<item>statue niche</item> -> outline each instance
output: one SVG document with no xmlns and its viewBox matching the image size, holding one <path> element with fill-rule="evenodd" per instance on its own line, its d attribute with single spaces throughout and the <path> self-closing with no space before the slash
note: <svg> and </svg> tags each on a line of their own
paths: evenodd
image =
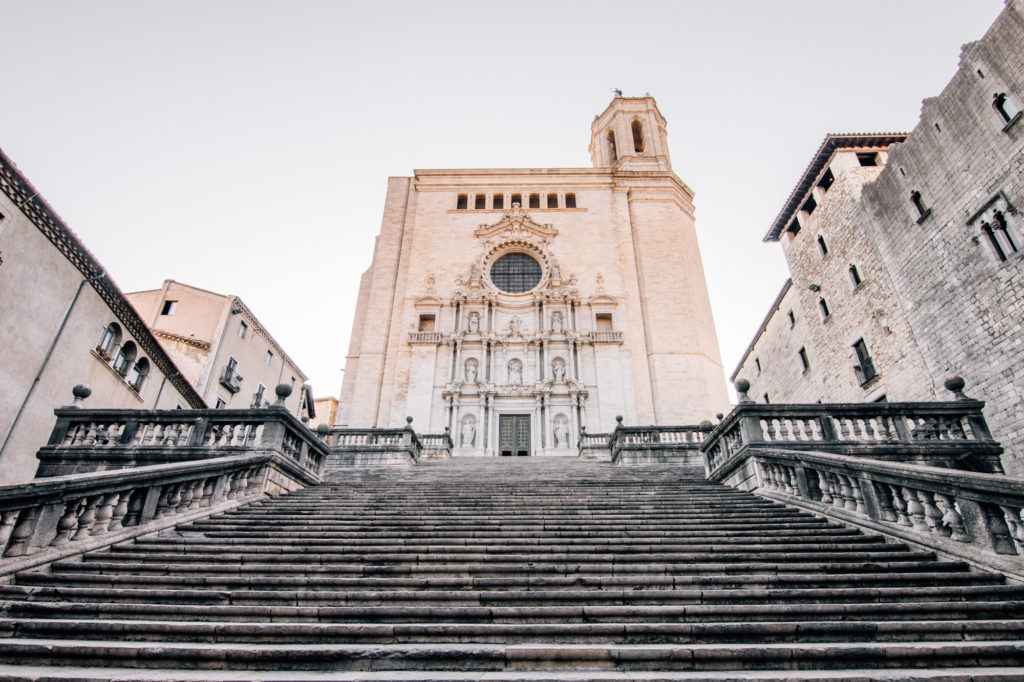
<svg viewBox="0 0 1024 682">
<path fill-rule="evenodd" d="M 478 373 L 478 361 L 474 358 L 468 358 L 464 364 L 464 380 L 466 384 L 476 384 Z"/>
<path fill-rule="evenodd" d="M 564 414 L 559 414 L 554 419 L 553 434 L 556 448 L 568 448 L 568 438 L 569 436 L 568 421 Z"/>
<path fill-rule="evenodd" d="M 468 320 L 467 329 L 468 333 L 478 333 L 480 330 L 480 317 L 479 313 L 474 311 L 474 312 L 469 313 Z"/>
<path fill-rule="evenodd" d="M 558 334 L 564 333 L 564 323 L 563 314 L 556 310 L 551 317 L 551 332 Z"/>
<path fill-rule="evenodd" d="M 471 447 L 475 445 L 476 427 L 476 421 L 474 416 L 470 415 L 466 415 L 462 420 L 462 425 L 460 431 L 460 437 L 459 444 L 463 447 Z"/>
<path fill-rule="evenodd" d="M 523 363 L 518 359 L 511 359 L 508 364 L 508 385 L 523 385 Z"/>
<path fill-rule="evenodd" d="M 555 383 L 563 383 L 565 380 L 565 362 L 561 358 L 557 358 L 552 361 L 552 374 Z"/>
</svg>

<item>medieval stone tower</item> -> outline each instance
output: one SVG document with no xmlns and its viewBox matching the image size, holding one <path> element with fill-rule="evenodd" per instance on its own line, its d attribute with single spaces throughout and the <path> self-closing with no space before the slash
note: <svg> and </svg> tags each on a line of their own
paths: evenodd
<svg viewBox="0 0 1024 682">
<path fill-rule="evenodd" d="M 652 97 L 617 97 L 593 122 L 590 149 L 593 169 L 416 170 L 413 177 L 391 178 L 372 264 L 362 278 L 341 397 L 338 427 L 402 426 L 410 415 L 420 431 L 438 432 L 450 427 L 458 455 L 574 454 L 580 427 L 592 433 L 612 430 L 617 414 L 628 424 L 694 424 L 728 408 L 728 399 L 693 218 L 693 193 L 671 170 L 665 121 Z"/>
</svg>

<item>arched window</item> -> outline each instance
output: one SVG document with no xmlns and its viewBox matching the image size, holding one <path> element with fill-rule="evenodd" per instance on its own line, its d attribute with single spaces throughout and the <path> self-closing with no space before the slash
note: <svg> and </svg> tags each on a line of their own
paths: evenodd
<svg viewBox="0 0 1024 682">
<path fill-rule="evenodd" d="M 150 369 L 150 364 L 147 358 L 143 357 L 137 360 L 125 376 L 125 380 L 136 393 L 141 393 L 147 379 Z"/>
<path fill-rule="evenodd" d="M 609 156 L 611 163 L 614 163 L 618 158 L 615 140 L 614 131 L 613 130 L 609 130 L 606 138 L 608 146 L 609 152 Z"/>
<path fill-rule="evenodd" d="M 643 127 L 641 121 L 637 119 L 634 119 L 631 125 L 633 144 L 635 152 L 640 153 L 644 152 L 644 142 Z"/>
<path fill-rule="evenodd" d="M 529 194 L 529 208 L 534 209 L 540 209 L 540 195 L 536 193 Z"/>
<path fill-rule="evenodd" d="M 477 194 L 475 197 L 475 210 L 481 210 L 486 209 L 486 196 L 482 194 Z"/>
<path fill-rule="evenodd" d="M 1011 122 L 1014 118 L 1020 114 L 1019 110 L 1009 98 L 1005 92 L 993 94 L 993 107 L 999 114 L 1006 123 Z"/>
<path fill-rule="evenodd" d="M 547 208 L 558 208 L 558 195 L 554 193 L 549 193 L 547 196 L 547 203 L 546 201 Z"/>
<path fill-rule="evenodd" d="M 111 355 L 120 343 L 122 335 L 120 326 L 116 323 L 110 323 L 103 331 L 101 338 L 95 349 L 99 355 L 109 362 Z"/>
<path fill-rule="evenodd" d="M 114 370 L 123 377 L 126 375 L 137 354 L 137 348 L 133 341 L 127 341 L 119 349 L 112 365 Z"/>
<path fill-rule="evenodd" d="M 457 210 L 463 210 L 467 209 L 468 205 L 468 199 L 467 195 L 463 194 L 459 194 L 457 198 Z"/>
</svg>

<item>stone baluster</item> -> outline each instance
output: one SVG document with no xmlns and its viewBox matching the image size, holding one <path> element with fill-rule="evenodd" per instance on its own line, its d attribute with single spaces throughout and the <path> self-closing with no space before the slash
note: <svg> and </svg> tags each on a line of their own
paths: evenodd
<svg viewBox="0 0 1024 682">
<path fill-rule="evenodd" d="M 0 513 L 0 557 L 7 548 L 8 540 L 11 538 L 20 510 L 10 510 Z"/>
<path fill-rule="evenodd" d="M 831 485 L 827 475 L 823 472 L 816 469 L 812 472 L 816 475 L 818 483 L 818 487 L 821 492 L 821 497 L 820 501 L 824 504 L 832 505 L 833 499 L 831 492 Z"/>
<path fill-rule="evenodd" d="M 111 493 L 103 496 L 96 512 L 95 522 L 93 524 L 92 535 L 98 535 L 107 532 L 110 526 L 112 519 L 114 507 L 120 497 L 120 493 Z"/>
<path fill-rule="evenodd" d="M 203 482 L 202 495 L 199 504 L 200 507 L 209 507 L 213 502 L 216 481 L 215 477 L 209 477 Z"/>
<path fill-rule="evenodd" d="M 140 490 L 132 493 L 128 502 L 128 509 L 122 522 L 124 526 L 134 526 L 140 524 L 145 502 L 146 495 L 144 490 Z M 158 500 L 156 516 L 160 516 Z M 164 497 L 164 503 L 166 506 L 166 501 Z"/>
<path fill-rule="evenodd" d="M 28 552 L 29 544 L 41 511 L 41 506 L 35 506 L 21 511 L 16 522 L 3 555 L 5 557 L 22 556 Z"/>
<path fill-rule="evenodd" d="M 912 527 L 912 522 L 906 510 L 906 503 L 902 495 L 902 489 L 898 486 L 890 484 L 886 484 L 890 491 L 893 507 L 897 517 L 896 521 L 901 525 L 908 527 Z"/>
<path fill-rule="evenodd" d="M 878 502 L 880 514 L 883 520 L 889 522 L 894 523 L 898 522 L 898 517 L 893 502 L 893 496 L 890 487 L 886 484 L 882 483 L 870 482 L 875 491 L 875 496 Z"/>
<path fill-rule="evenodd" d="M 111 512 L 111 518 L 108 527 L 108 532 L 115 532 L 121 530 L 126 522 L 128 521 L 127 516 L 129 508 L 129 503 L 132 492 L 131 490 L 126 490 L 118 494 L 117 501 Z"/>
<path fill-rule="evenodd" d="M 949 530 L 949 537 L 953 540 L 960 542 L 967 542 L 970 540 L 966 533 L 966 530 L 961 516 L 957 510 L 954 499 L 950 496 L 936 492 L 934 495 L 936 505 L 941 513 L 941 521 L 945 527 Z"/>
<path fill-rule="evenodd" d="M 856 503 L 853 496 L 853 492 L 849 480 L 845 475 L 839 474 L 834 474 L 839 485 L 840 497 L 843 503 L 842 507 L 845 509 L 856 510 Z"/>
<path fill-rule="evenodd" d="M 79 497 L 72 500 L 66 501 L 64 511 L 57 523 L 54 537 L 50 544 L 53 546 L 60 546 L 69 542 L 77 527 L 78 523 L 78 516 L 81 511 L 83 502 Z"/>
<path fill-rule="evenodd" d="M 925 521 L 929 529 L 933 534 L 940 535 L 948 535 L 947 529 L 942 523 L 942 514 L 934 503 L 931 491 L 919 490 L 917 496 L 924 510 Z"/>
<path fill-rule="evenodd" d="M 187 510 L 191 504 L 193 497 L 193 482 L 182 482 L 179 487 L 180 493 L 179 501 L 176 507 L 175 511 L 180 513 Z"/>
<path fill-rule="evenodd" d="M 1024 521 L 1022 521 L 1022 508 L 1004 505 L 1000 505 L 1000 508 L 1004 514 L 1007 526 L 1013 539 L 1019 548 L 1024 548 Z"/>
<path fill-rule="evenodd" d="M 167 515 L 170 505 L 169 500 L 173 484 L 170 484 L 161 486 L 160 494 L 156 506 L 155 514 L 158 518 Z"/>
<path fill-rule="evenodd" d="M 929 530 L 924 508 L 914 491 L 907 487 L 903 487 L 901 492 L 906 503 L 906 510 L 914 529 L 919 532 L 926 532 Z"/>
</svg>

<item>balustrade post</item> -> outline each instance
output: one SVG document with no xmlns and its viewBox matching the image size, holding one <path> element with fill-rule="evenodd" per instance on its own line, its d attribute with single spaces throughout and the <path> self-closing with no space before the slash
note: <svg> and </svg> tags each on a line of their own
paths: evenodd
<svg viewBox="0 0 1024 682">
<path fill-rule="evenodd" d="M 1001 509 L 972 500 L 958 497 L 956 503 L 960 510 L 964 526 L 973 543 L 982 549 L 1000 554 L 1015 555 L 1017 552 Z"/>
<path fill-rule="evenodd" d="M 10 536 L 6 549 L 3 553 L 3 557 L 15 557 L 27 554 L 31 540 L 34 535 L 42 509 L 41 505 L 22 510 L 18 517 Z"/>
<path fill-rule="evenodd" d="M 138 418 L 132 418 L 127 420 L 126 421 L 123 430 L 117 441 L 117 444 L 122 445 L 127 445 L 132 443 L 139 429 L 140 424 Z"/>
<path fill-rule="evenodd" d="M 285 420 L 279 413 L 270 412 L 264 421 L 260 447 L 270 449 L 281 454 L 286 455 L 284 448 L 284 443 L 286 432 L 286 427 Z"/>
<path fill-rule="evenodd" d="M 58 416 L 46 445 L 51 446 L 61 446 L 67 437 L 71 426 L 71 421 L 67 416 Z"/>
<path fill-rule="evenodd" d="M 883 520 L 885 515 L 879 502 L 875 487 L 870 479 L 857 477 L 855 481 L 860 490 L 866 514 L 869 518 L 877 520 Z"/>
<path fill-rule="evenodd" d="M 196 418 L 187 443 L 188 446 L 197 447 L 204 445 L 210 425 L 207 419 L 200 417 Z"/>
<path fill-rule="evenodd" d="M 837 430 L 834 419 L 829 414 L 821 414 L 818 418 L 821 430 L 823 441 L 830 442 L 834 442 L 839 440 Z"/>
<path fill-rule="evenodd" d="M 809 500 L 811 499 L 806 472 L 802 464 L 797 463 L 792 467 L 793 483 L 796 489 L 796 493 L 800 498 Z"/>
</svg>

